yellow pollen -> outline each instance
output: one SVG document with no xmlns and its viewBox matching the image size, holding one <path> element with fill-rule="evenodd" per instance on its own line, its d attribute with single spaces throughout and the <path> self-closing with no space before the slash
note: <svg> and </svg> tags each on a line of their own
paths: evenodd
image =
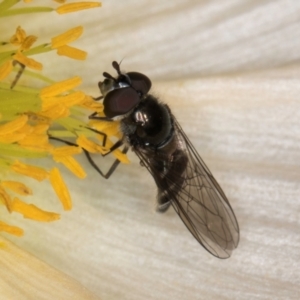
<svg viewBox="0 0 300 300">
<path fill-rule="evenodd" d="M 118 121 L 111 122 L 103 121 L 100 122 L 96 120 L 91 120 L 89 124 L 94 128 L 101 132 L 105 132 L 108 136 L 115 136 L 119 138 L 121 138 L 120 129 L 120 122 Z"/>
<path fill-rule="evenodd" d="M 18 173 L 35 179 L 39 181 L 42 181 L 48 177 L 48 172 L 45 170 L 39 167 L 34 166 L 25 164 L 18 161 L 15 161 L 11 166 L 12 170 Z"/>
<path fill-rule="evenodd" d="M 28 135 L 32 133 L 33 131 L 33 127 L 28 124 L 23 124 L 25 125 L 14 132 L 18 133 L 22 133 Z M 27 115 L 24 116 L 28 117 Z"/>
<path fill-rule="evenodd" d="M 0 232 L 4 232 L 17 236 L 23 236 L 24 232 L 21 228 L 14 226 L 12 226 L 0 221 Z"/>
<path fill-rule="evenodd" d="M 87 56 L 87 52 L 84 51 L 74 47 L 72 47 L 68 45 L 64 45 L 57 48 L 57 54 L 62 56 L 66 56 L 73 59 L 81 60 L 85 60 Z"/>
<path fill-rule="evenodd" d="M 8 122 L 5 124 L 0 126 L 0 136 L 3 135 L 9 134 L 14 132 L 22 128 L 27 123 L 28 119 L 29 118 L 25 115 L 23 115 L 18 117 L 12 121 Z"/>
<path fill-rule="evenodd" d="M 15 143 L 25 138 L 26 134 L 22 133 L 12 133 L 10 134 L 4 135 L 0 135 L 0 143 L 9 144 Z"/>
<path fill-rule="evenodd" d="M 54 149 L 53 148 L 52 154 L 56 156 L 69 156 L 77 154 L 80 154 L 82 151 L 80 147 L 72 146 L 60 146 L 62 147 L 58 147 Z"/>
<path fill-rule="evenodd" d="M 105 151 L 105 148 L 90 140 L 84 135 L 81 135 L 77 138 L 76 142 L 79 146 L 83 148 L 89 152 L 94 153 L 96 153 L 101 152 L 99 153 L 104 154 L 108 151 Z"/>
<path fill-rule="evenodd" d="M 64 164 L 70 171 L 78 177 L 82 179 L 86 177 L 86 173 L 85 172 L 81 166 L 72 156 L 73 155 L 79 154 L 83 151 L 80 147 L 74 146 L 63 146 L 61 147 L 56 148 L 50 153 L 52 153 L 54 161 Z"/>
<path fill-rule="evenodd" d="M 22 201 L 15 197 L 12 203 L 12 211 L 17 212 L 23 215 L 24 218 L 26 218 L 37 221 L 44 222 L 49 222 L 54 221 L 60 219 L 60 215 L 52 212 L 48 212 L 41 209 L 32 204 L 28 204 Z"/>
<path fill-rule="evenodd" d="M 69 116 L 70 113 L 68 109 L 64 106 L 60 104 L 56 105 L 54 105 L 49 108 L 45 110 L 43 109 L 42 113 L 41 113 L 43 116 L 52 120 L 54 120 L 65 117 Z"/>
<path fill-rule="evenodd" d="M 41 63 L 38 62 L 33 59 L 27 57 L 23 54 L 21 52 L 17 52 L 13 57 L 15 60 L 29 68 L 40 71 L 43 67 Z"/>
<path fill-rule="evenodd" d="M 54 161 L 62 163 L 65 167 L 66 167 L 75 175 L 79 178 L 82 179 L 86 177 L 86 173 L 85 172 L 79 163 L 71 156 L 66 156 L 54 155 L 53 157 Z"/>
<path fill-rule="evenodd" d="M 51 144 L 51 137 L 75 140 L 80 133 L 96 141 L 97 134 L 88 128 L 87 121 L 82 119 L 86 116 L 87 109 L 100 113 L 104 112 L 102 103 L 98 103 L 81 91 L 74 91 L 81 82 L 81 78 L 77 76 L 41 89 L 34 83 L 30 85 L 31 79 L 49 83 L 55 82 L 39 73 L 43 68 L 42 64 L 35 59 L 34 55 L 56 50 L 57 54 L 79 60 L 84 60 L 87 56 L 86 52 L 68 44 L 76 40 L 83 34 L 83 27 L 79 26 L 71 29 L 55 37 L 50 41 L 36 45 L 37 37 L 33 35 L 28 35 L 22 27 L 18 26 L 8 42 L 6 37 L 2 44 L 3 48 L 2 58 L 0 64 L 0 81 L 6 78 L 10 79 L 11 73 L 20 69 L 16 76 L 11 89 L 8 82 L 1 83 L 0 96 L 1 100 L 0 111 L 0 167 L 5 172 L 16 173 L 33 178 L 38 181 L 49 180 L 54 191 L 58 197 L 64 210 L 69 210 L 73 207 L 69 191 L 58 168 L 53 168 L 49 171 L 41 167 L 23 163 L 22 159 L 52 158 L 52 164 L 61 163 L 79 178 L 87 177 L 85 171 L 73 155 L 82 153 L 83 149 L 78 145 L 57 147 Z M 0 207 L 11 213 L 17 213 L 28 219 L 44 222 L 57 221 L 61 216 L 54 212 L 46 211 L 27 201 L 17 198 L 32 195 L 32 190 L 23 183 L 11 180 L 4 180 L 0 179 Z M 1 4 L 0 14 L 4 16 L 37 12 L 50 12 L 56 9 L 45 6 L 30 7 L 26 8 L 11 8 L 20 1 L 14 0 L 4 0 Z M 101 6 L 100 2 L 87 1 L 65 4 L 66 0 L 53 0 L 60 4 L 55 12 L 62 14 Z M 22 229 L 0 221 L 0 233 L 4 232 L 19 236 L 24 234 Z M 24 74 L 27 76 L 29 85 L 25 86 L 15 86 L 26 67 Z M 107 150 L 95 143 L 96 152 L 103 152 Z M 23 4 L 31 2 L 33 0 L 23 0 Z"/>
<path fill-rule="evenodd" d="M 40 95 L 41 98 L 52 97 L 68 91 L 73 89 L 82 83 L 82 81 L 80 77 L 79 76 L 75 76 L 75 77 L 62 81 L 55 83 L 52 85 L 46 87 L 41 90 Z"/>
<path fill-rule="evenodd" d="M 26 37 L 22 43 L 20 49 L 25 51 L 30 49 L 30 48 L 34 43 L 37 39 L 37 37 L 32 35 L 30 35 Z"/>
<path fill-rule="evenodd" d="M 69 13 L 85 9 L 88 9 L 97 7 L 101 7 L 101 3 L 99 2 L 79 2 L 77 3 L 71 3 L 62 5 L 56 9 L 57 13 L 62 14 Z"/>
<path fill-rule="evenodd" d="M 39 114 L 31 112 L 26 112 L 28 113 L 25 113 L 28 117 L 30 121 L 34 122 L 43 123 L 49 127 L 50 121 L 50 119 L 46 117 L 42 116 Z"/>
<path fill-rule="evenodd" d="M 30 134 L 23 139 L 19 141 L 18 140 L 18 144 L 30 149 L 37 151 L 47 151 L 52 149 L 54 147 L 48 143 L 48 136 L 44 134 Z"/>
<path fill-rule="evenodd" d="M 69 30 L 64 33 L 52 38 L 51 40 L 51 44 L 53 49 L 63 46 L 76 40 L 81 36 L 83 32 L 83 28 L 82 26 L 78 26 Z"/>
<path fill-rule="evenodd" d="M 85 97 L 85 95 L 84 93 L 80 91 L 75 91 L 77 92 L 71 93 L 68 95 L 64 96 L 62 100 L 61 100 L 63 104 L 67 107 L 71 107 L 79 104 L 84 101 Z"/>
<path fill-rule="evenodd" d="M 122 153 L 123 152 L 118 149 L 114 151 L 113 154 L 121 163 L 128 164 L 130 163 L 130 161 L 127 156 L 126 154 Z"/>
<path fill-rule="evenodd" d="M 53 188 L 61 202 L 63 206 L 64 210 L 70 210 L 72 207 L 72 203 L 70 195 L 66 185 L 58 169 L 57 168 L 53 168 L 50 172 L 50 181 Z"/>
<path fill-rule="evenodd" d="M 112 152 L 112 154 L 121 162 L 127 164 L 131 163 L 130 162 L 126 154 L 122 153 L 123 152 L 119 149 L 117 149 Z M 105 148 L 105 153 L 109 151 L 109 150 L 113 145 L 112 141 L 108 139 L 107 138 L 106 144 L 104 150 Z"/>
<path fill-rule="evenodd" d="M 104 108 L 102 102 L 97 102 L 91 97 L 86 95 L 84 100 L 81 104 L 81 106 L 86 108 L 94 112 L 102 113 Z M 104 117 L 104 114 L 103 115 Z"/>
<path fill-rule="evenodd" d="M 62 4 L 66 2 L 66 0 L 53 0 L 56 2 Z"/>
<path fill-rule="evenodd" d="M 2 201 L 2 202 L 6 207 L 9 212 L 11 212 L 11 208 L 12 202 L 11 197 L 9 195 L 1 185 L 0 187 L 0 201 Z"/>
<path fill-rule="evenodd" d="M 20 182 L 12 181 L 2 181 L 1 180 L 0 185 L 13 191 L 19 194 L 24 196 L 31 195 L 32 195 L 32 190 L 24 184 Z"/>
<path fill-rule="evenodd" d="M 53 97 L 41 97 L 42 99 L 42 112 L 47 111 L 47 110 L 57 106 L 64 107 L 66 107 L 63 104 L 62 97 L 55 96 Z"/>
<path fill-rule="evenodd" d="M 16 30 L 16 33 L 11 37 L 10 42 L 12 44 L 16 46 L 18 46 L 22 44 L 26 37 L 26 32 L 20 27 L 22 26 L 18 26 Z"/>
<path fill-rule="evenodd" d="M 33 131 L 33 133 L 38 134 L 46 133 L 49 128 L 49 125 L 47 124 L 36 124 L 38 125 L 34 126 Z"/>
</svg>

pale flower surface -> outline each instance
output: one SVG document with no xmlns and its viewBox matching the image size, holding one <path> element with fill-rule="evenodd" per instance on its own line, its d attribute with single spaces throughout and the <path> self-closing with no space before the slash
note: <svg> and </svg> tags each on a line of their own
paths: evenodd
<svg viewBox="0 0 300 300">
<path fill-rule="evenodd" d="M 300 271 L 300 211 L 299 206 L 300 182 L 300 63 L 300 1 L 265 1 L 243 0 L 213 1 L 116 1 L 103 1 L 101 9 L 81 12 L 79 18 L 72 14 L 63 19 L 54 16 L 35 15 L 36 20 L 25 27 L 28 32 L 42 31 L 45 38 L 50 38 L 64 23 L 71 27 L 84 25 L 86 34 L 74 45 L 88 52 L 88 60 L 67 62 L 63 59 L 39 56 L 50 77 L 60 80 L 78 75 L 84 80 L 81 90 L 96 97 L 100 94 L 96 83 L 102 79 L 102 71 L 114 74 L 110 62 L 123 60 L 121 66 L 124 70 L 144 73 L 152 79 L 152 93 L 168 104 L 198 151 L 227 195 L 239 222 L 241 233 L 239 246 L 228 260 L 219 260 L 207 253 L 190 234 L 172 208 L 165 214 L 154 213 L 156 192 L 155 183 L 146 169 L 141 167 L 133 153 L 129 153 L 131 165 L 121 165 L 109 180 L 102 179 L 82 156 L 81 163 L 87 172 L 87 180 L 79 180 L 63 175 L 72 194 L 73 209 L 53 224 L 28 222 L 15 216 L 14 222 L 26 230 L 23 238 L 2 235 L 7 239 L 45 263 L 74 279 L 100 299 L 299 299 Z M 51 187 L 44 187 L 33 194 L 44 207 L 56 205 Z M 106 158 L 97 160 L 102 169 L 107 169 L 113 159 Z M 16 28 L 21 20 L 16 18 L 7 28 Z M 3 274 L 0 285 L 4 282 Z"/>
</svg>

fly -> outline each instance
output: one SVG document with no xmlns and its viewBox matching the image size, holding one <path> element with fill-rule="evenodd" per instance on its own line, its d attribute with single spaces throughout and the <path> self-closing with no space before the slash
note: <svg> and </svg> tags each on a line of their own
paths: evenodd
<svg viewBox="0 0 300 300">
<path fill-rule="evenodd" d="M 161 102 L 149 93 L 152 84 L 149 78 L 143 74 L 136 72 L 122 72 L 118 63 L 114 61 L 112 65 L 117 72 L 117 78 L 105 72 L 103 73 L 105 80 L 98 83 L 102 96 L 95 100 L 103 99 L 105 117 L 99 117 L 95 112 L 89 118 L 111 121 L 116 117 L 120 118 L 120 126 L 123 138 L 110 149 L 109 153 L 123 145 L 123 153 L 127 152 L 129 148 L 139 157 L 142 166 L 146 167 L 153 177 L 158 189 L 157 200 L 157 211 L 163 212 L 172 206 L 188 229 L 200 244 L 213 255 L 219 258 L 228 258 L 239 243 L 239 227 L 234 213 L 226 196 L 206 165 L 197 152 L 167 105 Z M 89 161 L 103 177 L 109 178 L 119 163 L 117 159 L 105 175 L 88 155 Z"/>
</svg>

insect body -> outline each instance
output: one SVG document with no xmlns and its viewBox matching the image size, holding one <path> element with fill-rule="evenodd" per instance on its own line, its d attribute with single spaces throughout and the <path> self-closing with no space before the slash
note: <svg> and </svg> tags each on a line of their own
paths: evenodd
<svg viewBox="0 0 300 300">
<path fill-rule="evenodd" d="M 111 151 L 125 143 L 124 153 L 130 147 L 140 159 L 141 165 L 146 167 L 153 177 L 158 188 L 157 205 L 157 211 L 165 212 L 171 204 L 188 229 L 202 246 L 213 255 L 220 258 L 228 258 L 239 243 L 239 227 L 233 211 L 224 193 L 191 143 L 167 105 L 160 102 L 153 96 L 148 93 L 151 87 L 151 80 L 143 74 L 135 72 L 122 73 L 117 62 L 113 62 L 113 66 L 118 74 L 116 78 L 107 73 L 103 73 L 104 79 L 99 85 L 102 95 L 106 120 L 110 120 L 115 117 L 121 117 L 121 130 L 124 138 L 112 147 Z M 115 163 L 106 176 L 97 168 L 104 177 L 108 178 L 116 167 Z M 92 118 L 102 118 L 93 116 Z"/>
</svg>

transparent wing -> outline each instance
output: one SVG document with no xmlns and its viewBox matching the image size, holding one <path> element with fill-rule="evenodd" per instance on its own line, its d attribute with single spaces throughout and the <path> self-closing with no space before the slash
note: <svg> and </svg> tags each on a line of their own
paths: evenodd
<svg viewBox="0 0 300 300">
<path fill-rule="evenodd" d="M 153 161 L 155 157 L 149 160 L 149 156 L 139 151 L 136 151 L 142 162 L 153 176 L 159 189 L 168 199 L 181 219 L 189 230 L 202 246 L 213 255 L 219 258 L 226 258 L 230 257 L 232 251 L 237 247 L 239 240 L 239 227 L 236 218 L 227 198 L 207 167 L 185 134 L 174 117 L 174 122 L 176 137 L 180 153 L 184 156 L 185 162 L 185 166 L 184 170 L 176 171 L 176 167 L 172 172 L 163 172 L 161 167 Z M 160 158 L 160 164 L 165 160 L 171 158 Z"/>
</svg>

